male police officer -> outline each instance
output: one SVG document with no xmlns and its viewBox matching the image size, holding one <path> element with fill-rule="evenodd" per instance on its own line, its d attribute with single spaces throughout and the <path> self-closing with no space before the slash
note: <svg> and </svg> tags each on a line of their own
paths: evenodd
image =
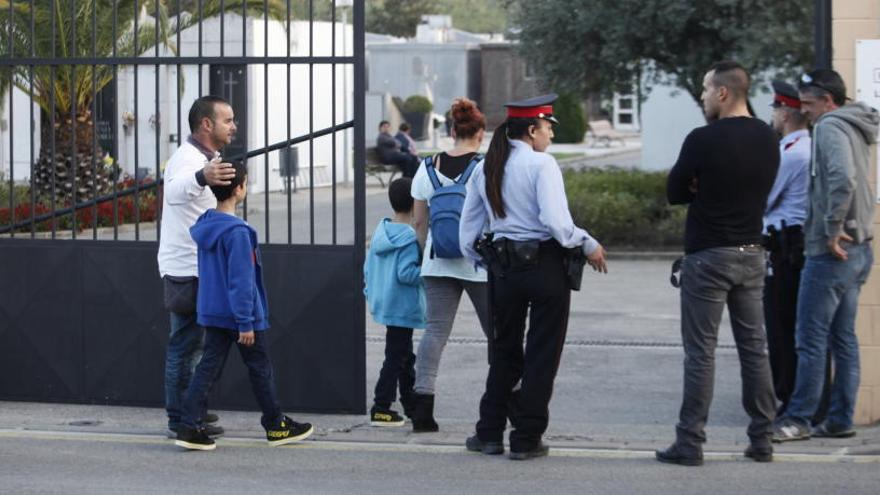
<svg viewBox="0 0 880 495">
<path fill-rule="evenodd" d="M 796 357 L 794 339 L 798 288 L 804 260 L 803 252 L 804 244 L 803 226 L 806 216 L 808 177 L 808 169 L 811 153 L 811 140 L 807 126 L 807 120 L 800 110 L 801 104 L 796 87 L 781 81 L 772 81 L 774 92 L 772 123 L 774 129 L 782 138 L 779 145 L 781 160 L 777 176 L 768 198 L 764 218 L 765 245 L 769 253 L 770 263 L 765 280 L 764 301 L 765 324 L 767 335 L 770 362 L 776 396 L 782 402 L 777 414 L 784 412 L 794 387 L 796 366 Z"/>
</svg>

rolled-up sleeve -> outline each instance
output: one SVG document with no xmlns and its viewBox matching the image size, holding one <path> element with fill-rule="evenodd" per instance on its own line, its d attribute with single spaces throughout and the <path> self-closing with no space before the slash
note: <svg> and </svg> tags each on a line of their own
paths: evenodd
<svg viewBox="0 0 880 495">
<path fill-rule="evenodd" d="M 459 241 L 460 249 L 466 258 L 476 263 L 481 263 L 481 257 L 474 248 L 474 244 L 485 229 L 488 219 L 487 213 L 480 194 L 480 188 L 484 181 L 482 164 L 478 164 L 466 186 L 467 192 L 459 223 Z"/>
</svg>

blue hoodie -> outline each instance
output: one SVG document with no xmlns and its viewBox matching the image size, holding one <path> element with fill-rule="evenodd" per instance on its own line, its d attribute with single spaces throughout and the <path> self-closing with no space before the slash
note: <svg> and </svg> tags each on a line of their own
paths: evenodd
<svg viewBox="0 0 880 495">
<path fill-rule="evenodd" d="M 384 325 L 411 328 L 425 328 L 425 296 L 421 281 L 420 264 L 420 252 L 414 229 L 409 225 L 392 222 L 386 218 L 379 222 L 372 236 L 370 247 L 364 267 L 365 293 L 371 314 L 376 322 Z"/>
<path fill-rule="evenodd" d="M 261 258 L 255 230 L 236 216 L 208 209 L 189 230 L 198 248 L 198 262 L 199 284 L 197 303 L 197 322 L 201 325 L 241 331 L 263 331 L 268 328 L 268 309 L 262 279 Z"/>
</svg>

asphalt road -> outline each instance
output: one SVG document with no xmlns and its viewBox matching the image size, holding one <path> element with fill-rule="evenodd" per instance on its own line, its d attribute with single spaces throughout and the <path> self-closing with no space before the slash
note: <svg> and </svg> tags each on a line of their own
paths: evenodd
<svg viewBox="0 0 880 495">
<path fill-rule="evenodd" d="M 801 461 L 764 464 L 720 458 L 708 460 L 703 468 L 687 468 L 658 464 L 645 453 L 614 457 L 581 451 L 555 452 L 548 458 L 522 462 L 464 452 L 462 448 L 308 442 L 299 446 L 272 448 L 250 441 L 222 441 L 214 452 L 185 452 L 160 439 L 136 436 L 76 439 L 59 436 L 42 438 L 2 438 L 0 453 L 0 489 L 4 493 L 51 493 L 66 494 L 139 493 L 196 494 L 241 493 L 319 493 L 323 494 L 398 493 L 486 493 L 671 494 L 737 494 L 751 493 L 798 494 L 876 494 L 880 477 L 875 464 Z"/>
</svg>

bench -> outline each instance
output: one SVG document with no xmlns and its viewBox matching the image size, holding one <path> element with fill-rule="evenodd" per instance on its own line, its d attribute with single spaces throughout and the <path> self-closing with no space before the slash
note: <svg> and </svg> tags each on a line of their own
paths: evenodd
<svg viewBox="0 0 880 495">
<path fill-rule="evenodd" d="M 604 143 L 606 147 L 611 147 L 612 141 L 619 141 L 621 145 L 625 145 L 624 136 L 616 131 L 612 126 L 610 121 L 606 120 L 600 120 L 596 121 L 590 121 L 589 126 L 588 135 L 592 135 L 594 141 L 591 146 L 596 143 Z"/>
<path fill-rule="evenodd" d="M 369 147 L 366 151 L 366 156 L 365 171 L 367 175 L 372 176 L 379 180 L 382 187 L 386 187 L 386 184 L 381 175 L 384 173 L 389 173 L 391 174 L 388 180 L 389 185 L 393 180 L 395 175 L 401 171 L 397 165 L 382 163 L 380 156 L 376 147 Z"/>
</svg>

